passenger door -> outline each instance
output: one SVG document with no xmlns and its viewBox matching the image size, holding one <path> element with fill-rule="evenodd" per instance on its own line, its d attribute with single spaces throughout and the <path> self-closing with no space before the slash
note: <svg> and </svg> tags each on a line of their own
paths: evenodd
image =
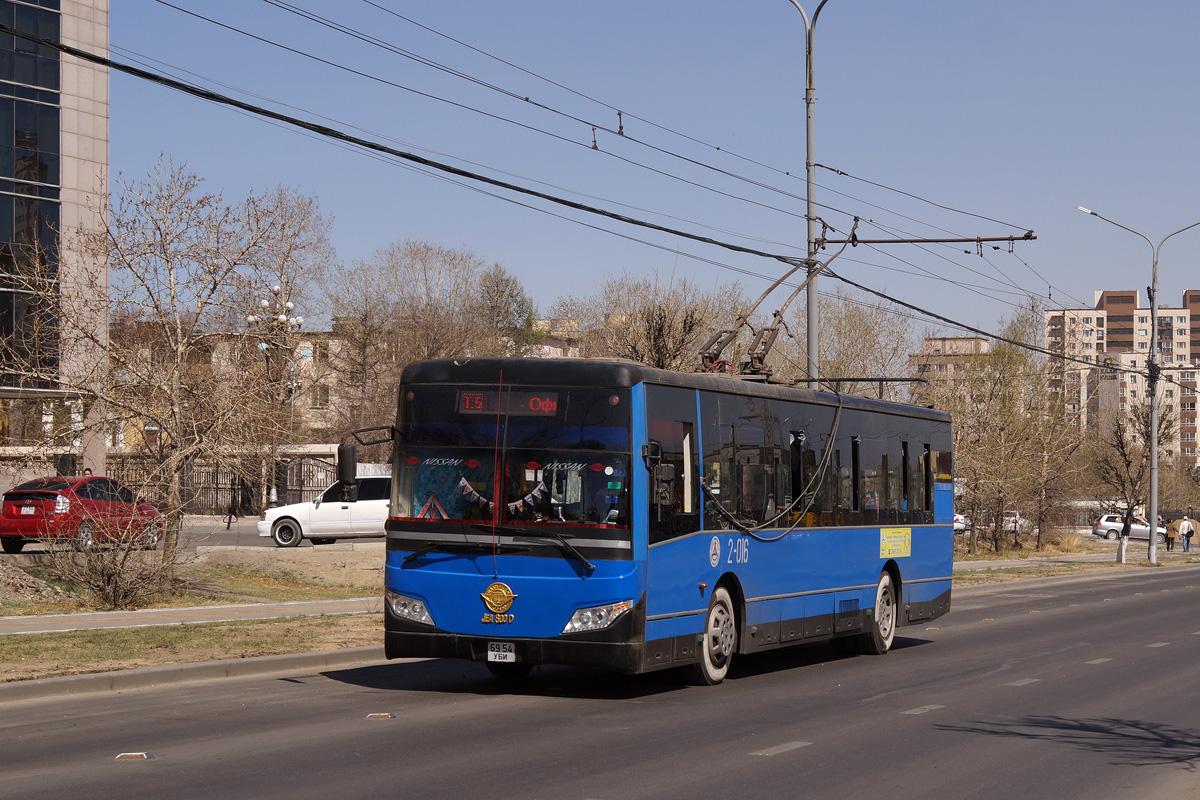
<svg viewBox="0 0 1200 800">
<path fill-rule="evenodd" d="M 687 389 L 650 385 L 647 389 L 648 443 L 642 455 L 645 466 L 650 472 L 650 488 L 649 543 L 653 544 L 699 530 L 702 501 L 699 482 L 698 437 L 696 393 Z"/>
<path fill-rule="evenodd" d="M 342 484 L 336 483 L 323 493 L 319 502 L 314 502 L 309 512 L 307 523 L 301 521 L 304 535 L 309 538 L 318 537 L 333 534 L 345 534 L 353 531 L 352 516 L 354 503 L 342 500 Z"/>
</svg>

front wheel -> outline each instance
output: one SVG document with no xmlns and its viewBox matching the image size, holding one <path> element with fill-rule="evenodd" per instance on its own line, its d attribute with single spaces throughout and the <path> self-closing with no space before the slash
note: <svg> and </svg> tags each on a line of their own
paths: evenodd
<svg viewBox="0 0 1200 800">
<path fill-rule="evenodd" d="M 1111 540 L 1109 541 L 1114 541 L 1118 539 L 1119 535 L 1116 530 L 1111 530 L 1106 533 L 1106 539 Z"/>
<path fill-rule="evenodd" d="M 897 621 L 898 609 L 895 588 L 890 573 L 885 571 L 881 574 L 877 588 L 875 605 L 869 631 L 859 635 L 857 640 L 860 653 L 871 655 L 882 655 L 887 653 L 893 643 Z"/>
<path fill-rule="evenodd" d="M 1156 534 L 1156 542 L 1160 545 L 1165 543 L 1166 539 L 1165 535 L 1161 534 Z"/>
<path fill-rule="evenodd" d="M 738 632 L 732 599 L 725 587 L 717 587 L 713 592 L 706 618 L 705 630 L 701 644 L 698 662 L 686 668 L 685 676 L 693 685 L 715 685 L 721 683 L 727 674 L 732 657 L 737 647 Z"/>
<path fill-rule="evenodd" d="M 12 554 L 16 554 L 21 552 L 25 544 L 25 539 L 19 537 L 8 536 L 4 537 L 0 537 L 0 545 L 5 553 Z"/>
<path fill-rule="evenodd" d="M 283 548 L 296 547 L 300 542 L 303 537 L 298 523 L 289 519 L 285 519 L 276 523 L 272 530 L 272 538 L 277 546 Z"/>
</svg>

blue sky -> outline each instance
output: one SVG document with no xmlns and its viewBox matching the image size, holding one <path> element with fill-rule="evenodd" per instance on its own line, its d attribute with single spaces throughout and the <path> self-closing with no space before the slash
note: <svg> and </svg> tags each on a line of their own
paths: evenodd
<svg viewBox="0 0 1200 800">
<path fill-rule="evenodd" d="M 176 5 L 380 80 L 354 75 L 195 18 L 154 0 L 121 0 L 111 4 L 110 53 L 243 99 L 430 158 L 592 205 L 756 249 L 792 255 L 804 252 L 804 44 L 802 18 L 788 0 L 581 3 L 528 0 L 513 3 L 280 0 L 171 0 Z M 1155 240 L 1200 219 L 1196 31 L 1200 29 L 1200 4 L 1183 2 L 1115 3 L 1104 0 L 1018 0 L 1011 2 L 828 0 L 816 28 L 816 162 L 846 172 L 818 171 L 820 215 L 841 232 L 859 214 L 861 238 L 1009 236 L 1033 229 L 1039 239 L 977 254 L 973 247 L 892 245 L 851 249 L 834 264 L 847 277 L 948 317 L 991 330 L 1027 293 L 1065 305 L 1090 304 L 1095 289 L 1147 287 L 1152 253 L 1145 241 L 1076 210 L 1083 204 Z M 543 311 L 560 295 L 587 293 L 604 273 L 687 274 L 705 285 L 740 280 L 753 297 L 783 268 L 777 261 L 726 251 L 497 192 L 551 214 L 514 204 L 115 72 L 111 78 L 110 160 L 114 174 L 144 176 L 161 153 L 183 163 L 232 200 L 281 183 L 317 197 L 330 218 L 339 259 L 348 264 L 391 242 L 412 238 L 470 250 L 518 274 Z M 1167 242 L 1160 261 L 1161 302 L 1178 306 L 1183 288 L 1198 288 L 1199 227 Z M 303 9 L 447 69 L 442 71 L 304 19 L 280 6 Z M 593 151 L 591 124 L 614 127 L 621 108 L 626 138 L 599 131 Z"/>
</svg>

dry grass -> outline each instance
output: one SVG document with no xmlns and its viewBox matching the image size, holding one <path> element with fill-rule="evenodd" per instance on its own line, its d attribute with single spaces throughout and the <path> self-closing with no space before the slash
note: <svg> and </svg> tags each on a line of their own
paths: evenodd
<svg viewBox="0 0 1200 800">
<path fill-rule="evenodd" d="M 171 626 L 163 626 L 40 634 L 0 636 L 0 681 L 22 680 L 125 669 L 356 647 L 383 643 L 382 614 L 358 614 Z"/>
</svg>

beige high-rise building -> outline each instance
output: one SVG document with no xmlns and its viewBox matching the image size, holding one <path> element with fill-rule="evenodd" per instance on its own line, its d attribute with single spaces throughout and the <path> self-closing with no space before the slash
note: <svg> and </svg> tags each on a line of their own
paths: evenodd
<svg viewBox="0 0 1200 800">
<path fill-rule="evenodd" d="M 1049 350 L 1065 357 L 1058 362 L 1059 372 L 1051 387 L 1061 393 L 1071 425 L 1094 426 L 1107 414 L 1126 412 L 1147 398 L 1146 369 L 1151 350 L 1152 314 L 1148 304 L 1143 306 L 1137 290 L 1096 291 L 1094 308 L 1064 308 L 1045 312 L 1045 339 Z M 1161 414 L 1171 414 L 1178 422 L 1174 439 L 1163 445 L 1162 457 L 1197 464 L 1196 375 L 1200 358 L 1200 290 L 1185 290 L 1180 307 L 1159 306 L 1157 319 L 1158 341 L 1157 359 L 1162 372 L 1158 388 Z"/>
</svg>

